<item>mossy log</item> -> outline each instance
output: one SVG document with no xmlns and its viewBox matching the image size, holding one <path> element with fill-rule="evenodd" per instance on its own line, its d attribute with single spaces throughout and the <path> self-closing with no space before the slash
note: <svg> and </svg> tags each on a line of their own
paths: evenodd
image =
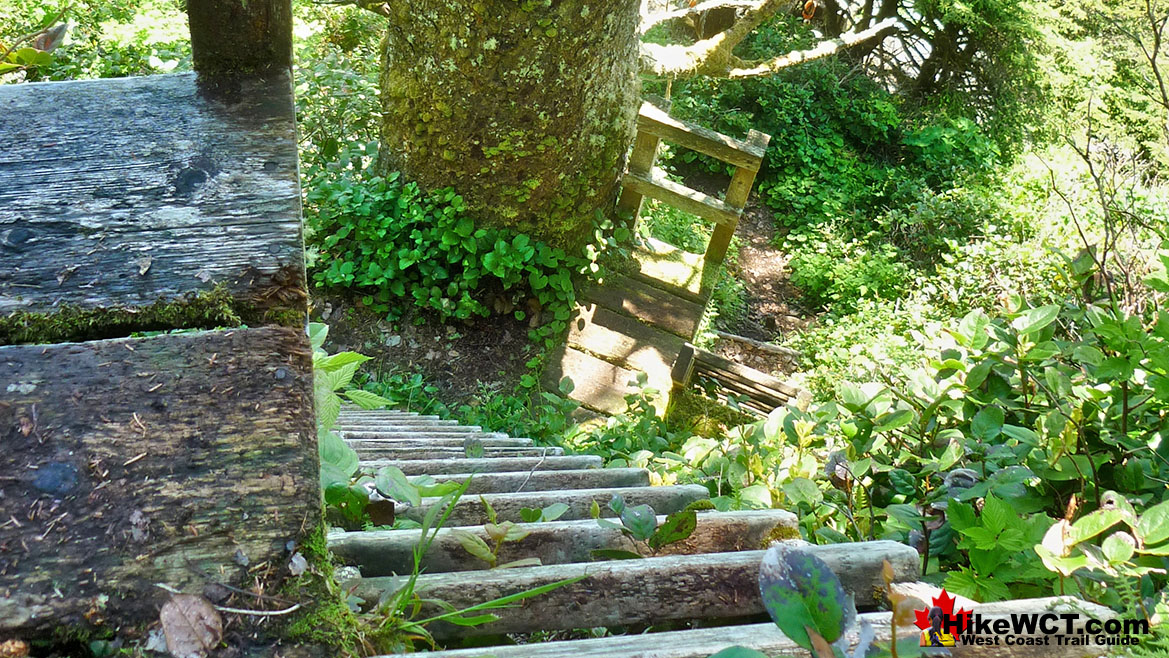
<svg viewBox="0 0 1169 658">
<path fill-rule="evenodd" d="M 294 109 L 289 72 L 283 71 L 256 78 L 205 78 L 190 74 L 0 86 L 0 261 L 0 344 L 114 338 L 141 330 L 271 324 L 304 326 L 306 297 Z"/>
<path fill-rule="evenodd" d="M 431 189 L 453 186 L 466 202 L 471 215 L 493 225 L 509 227 L 564 246 L 579 244 L 587 237 L 596 212 L 611 214 L 633 132 L 638 105 L 638 2 L 634 0 L 597 0 L 590 2 L 483 2 L 479 0 L 423 0 L 387 5 L 390 14 L 381 67 L 382 164 Z"/>
<path fill-rule="evenodd" d="M 0 538 L 0 631 L 36 631 L 141 622 L 157 618 L 158 606 L 167 595 L 156 583 L 196 592 L 212 578 L 234 584 L 281 572 L 289 559 L 289 547 L 319 526 L 321 509 L 312 392 L 311 354 L 303 331 L 273 327 L 46 346 L 0 347 Z"/>
</svg>

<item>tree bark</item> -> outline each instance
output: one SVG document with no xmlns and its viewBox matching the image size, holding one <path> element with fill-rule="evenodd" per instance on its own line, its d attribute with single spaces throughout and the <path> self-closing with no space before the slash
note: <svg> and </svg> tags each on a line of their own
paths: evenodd
<svg viewBox="0 0 1169 658">
<path fill-rule="evenodd" d="M 452 186 L 464 199 L 471 215 L 486 224 L 512 228 L 565 247 L 584 241 L 596 212 L 611 213 L 632 132 L 638 104 L 638 0 L 482 2 L 478 0 L 418 0 L 391 5 L 382 64 L 382 169 L 399 171 L 428 190 Z"/>
</svg>

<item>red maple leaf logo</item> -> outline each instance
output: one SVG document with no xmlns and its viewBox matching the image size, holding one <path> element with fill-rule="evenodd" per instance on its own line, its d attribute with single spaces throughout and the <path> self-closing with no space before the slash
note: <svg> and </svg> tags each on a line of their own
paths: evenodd
<svg viewBox="0 0 1169 658">
<path fill-rule="evenodd" d="M 940 607 L 946 620 L 955 618 L 954 608 L 955 598 L 951 596 L 943 589 L 940 595 L 932 599 L 932 606 Z M 920 629 L 925 630 L 930 628 L 929 613 L 931 605 L 923 609 L 914 611 L 915 617 L 915 625 Z M 971 611 L 966 609 L 960 609 L 956 616 L 959 626 L 959 632 L 964 631 L 968 623 L 968 616 Z"/>
</svg>

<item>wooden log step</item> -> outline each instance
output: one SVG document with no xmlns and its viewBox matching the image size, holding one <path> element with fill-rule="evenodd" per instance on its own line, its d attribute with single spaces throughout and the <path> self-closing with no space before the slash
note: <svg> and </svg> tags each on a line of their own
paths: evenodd
<svg viewBox="0 0 1169 658">
<path fill-rule="evenodd" d="M 339 423 L 334 426 L 334 430 L 340 433 L 363 432 L 397 432 L 414 431 L 444 433 L 454 433 L 481 432 L 482 428 L 470 426 L 462 426 L 452 423 L 442 423 L 438 421 L 385 422 L 379 421 Z"/>
<path fill-rule="evenodd" d="M 583 489 L 610 487 L 637 487 L 650 485 L 649 473 L 643 468 L 588 468 L 587 469 L 536 471 L 521 471 L 473 474 L 469 472 L 437 475 L 433 477 L 437 482 L 452 481 L 461 482 L 473 478 L 466 494 L 495 493 L 512 493 L 522 491 L 537 491 Z"/>
<path fill-rule="evenodd" d="M 455 459 L 443 458 L 417 459 L 413 460 L 371 459 L 361 461 L 361 469 L 372 473 L 382 466 L 391 465 L 397 466 L 407 475 L 434 475 L 464 473 L 468 472 L 479 473 L 525 471 L 552 471 L 586 469 L 599 469 L 603 464 L 602 458 L 594 455 L 573 455 L 569 456 L 525 457 L 495 457 Z"/>
<path fill-rule="evenodd" d="M 563 521 L 524 525 L 531 533 L 521 541 L 505 543 L 499 552 L 499 564 L 532 557 L 541 559 L 544 565 L 593 562 L 591 551 L 598 549 L 617 549 L 636 552 L 643 550 L 618 530 L 602 527 L 592 518 L 583 520 Z M 796 516 L 782 510 L 760 510 L 737 512 L 705 512 L 698 514 L 697 528 L 688 540 L 665 546 L 660 555 L 712 553 L 758 550 L 777 536 L 793 536 L 798 533 Z M 329 536 L 329 547 L 340 559 L 359 566 L 364 577 L 387 576 L 408 573 L 412 567 L 413 550 L 420 537 L 419 530 L 378 531 L 337 533 Z M 476 560 L 467 553 L 451 529 L 442 529 L 424 559 L 423 566 L 428 573 L 477 570 L 485 568 L 485 563 Z M 456 529 L 474 534 L 491 543 L 482 525 Z M 657 521 L 664 522 L 663 514 Z"/>
<path fill-rule="evenodd" d="M 0 311 L 56 312 L 62 304 L 86 308 L 142 308 L 223 285 L 242 304 L 303 311 L 306 303 L 294 108 L 289 72 L 285 69 L 264 76 L 233 80 L 226 85 L 199 78 L 194 73 L 0 86 L 0 180 Z M 223 324 L 219 317 L 200 316 L 176 323 L 194 327 Z M 135 327 L 132 318 L 108 330 L 125 331 Z"/>
<path fill-rule="evenodd" d="M 748 138 L 744 140 L 728 136 L 698 125 L 671 117 L 668 112 L 649 102 L 643 102 L 637 121 L 639 131 L 655 135 L 664 140 L 711 156 L 734 166 L 756 171 L 760 168 L 766 148 L 766 141 L 761 144 L 757 132 L 752 130 Z"/>
<path fill-rule="evenodd" d="M 682 339 L 662 330 L 655 328 L 628 316 L 614 312 L 594 304 L 579 305 L 570 323 L 570 329 L 567 340 L 569 344 L 617 365 L 633 370 L 647 373 L 649 384 L 661 391 L 668 391 L 671 385 L 670 372 L 675 360 L 684 343 Z"/>
<path fill-rule="evenodd" d="M 432 652 L 427 655 L 432 658 L 548 658 L 704 658 L 731 646 L 742 646 L 772 656 L 808 656 L 809 652 L 785 636 L 773 622 L 574 640 Z M 1072 636 L 1081 635 L 1089 618 L 1106 619 L 1115 616 L 1112 611 L 1102 606 L 1070 597 L 1053 597 L 975 605 L 973 611 L 994 623 L 997 618 L 1009 619 L 1011 614 L 1052 611 L 1079 615 L 1072 623 Z M 1101 647 L 1064 645 L 1053 651 L 1057 640 L 1050 640 L 1047 645 L 963 645 L 947 649 L 953 658 L 1046 658 L 1057 654 L 1061 658 L 1081 658 L 1100 655 Z M 871 612 L 858 614 L 859 621 L 872 625 L 878 641 L 887 642 L 891 637 L 891 612 Z M 918 629 L 901 625 L 898 629 L 898 638 L 915 637 Z M 858 641 L 859 623 L 848 636 L 849 656 Z M 406 658 L 407 654 L 394 654 L 383 658 Z M 1065 634 L 1065 626 L 1060 621 L 1060 635 Z"/>
<path fill-rule="evenodd" d="M 704 311 L 700 305 L 621 274 L 610 274 L 604 285 L 594 287 L 585 293 L 584 299 L 614 311 L 626 313 L 651 325 L 679 336 L 688 341 L 693 339 Z"/>
<path fill-rule="evenodd" d="M 651 286 L 704 306 L 705 302 L 703 285 L 703 256 L 686 251 L 654 238 L 645 238 L 645 246 L 634 248 L 633 257 L 637 269 L 629 275 Z"/>
<path fill-rule="evenodd" d="M 436 415 L 422 415 L 414 412 L 392 409 L 364 409 L 352 407 L 343 407 L 338 416 L 339 421 L 373 419 L 406 419 L 431 421 L 454 422 L 445 420 Z"/>
<path fill-rule="evenodd" d="M 354 447 L 360 459 L 367 460 L 378 459 L 401 460 L 414 460 L 447 459 L 462 460 L 467 458 L 465 449 L 461 446 L 456 448 L 440 447 L 405 447 L 356 445 Z M 564 452 L 563 448 L 557 447 L 490 447 L 484 446 L 484 457 L 523 457 L 562 456 Z"/>
<path fill-rule="evenodd" d="M 517 438 L 495 438 L 491 437 L 479 439 L 478 437 L 456 438 L 449 437 L 420 435 L 415 438 L 377 439 L 347 439 L 347 443 L 356 450 L 372 450 L 380 448 L 409 449 L 453 448 L 464 449 L 469 439 L 479 440 L 485 448 L 522 448 L 531 447 L 535 444 L 531 439 Z"/>
<path fill-rule="evenodd" d="M 634 371 L 612 364 L 574 348 L 562 346 L 551 353 L 541 379 L 542 384 L 546 390 L 557 391 L 560 380 L 566 376 L 572 379 L 574 386 L 571 397 L 589 409 L 611 415 L 625 412 L 627 405 L 624 396 L 636 391 L 629 383 L 637 378 Z"/>
<path fill-rule="evenodd" d="M 525 601 L 521 606 L 494 611 L 501 619 L 473 629 L 438 623 L 427 628 L 437 637 L 492 634 L 573 628 L 614 627 L 694 619 L 747 619 L 764 613 L 757 582 L 759 567 L 764 551 L 669 556 L 595 563 L 580 563 L 505 570 L 428 574 L 418 577 L 417 586 L 429 598 L 441 600 L 459 609 L 575 576 L 588 576 L 583 580 Z M 882 566 L 887 559 L 893 567 L 896 581 L 917 580 L 920 557 L 915 549 L 897 542 L 875 541 L 858 543 L 808 546 L 808 550 L 824 560 L 862 607 L 877 604 L 874 595 L 883 589 Z M 361 579 L 355 593 L 368 604 L 376 603 L 384 593 L 396 591 L 402 584 L 401 576 Z"/>
<path fill-rule="evenodd" d="M 668 514 L 682 510 L 689 504 L 709 497 L 708 489 L 700 485 L 672 485 L 672 486 L 582 489 L 566 491 L 540 491 L 503 494 L 486 494 L 482 496 L 494 509 L 500 521 L 522 522 L 520 512 L 521 508 L 542 508 L 559 502 L 569 506 L 568 511 L 559 518 L 562 520 L 590 519 L 590 507 L 595 500 L 598 504 L 603 516 L 615 516 L 607 505 L 615 494 L 621 494 L 629 507 L 648 503 L 657 513 Z M 456 503 L 447 525 L 475 525 L 487 522 L 486 511 L 479 496 L 465 496 Z M 438 498 L 426 498 L 421 506 L 406 510 L 403 516 L 420 521 L 428 508 L 438 502 Z"/>
<path fill-rule="evenodd" d="M 346 429 L 338 430 L 337 433 L 344 438 L 351 440 L 388 440 L 408 438 L 418 438 L 432 436 L 436 438 L 453 438 L 474 437 L 483 439 L 490 438 L 512 438 L 505 434 L 494 432 L 484 432 L 477 428 L 450 427 L 405 429 L 391 426 L 383 429 Z"/>
<path fill-rule="evenodd" d="M 717 224 L 733 228 L 737 225 L 741 211 L 729 205 L 724 201 L 669 179 L 665 171 L 655 166 L 649 173 L 628 171 L 622 181 L 624 187 L 644 196 L 656 199 L 682 211 L 707 219 Z"/>
</svg>

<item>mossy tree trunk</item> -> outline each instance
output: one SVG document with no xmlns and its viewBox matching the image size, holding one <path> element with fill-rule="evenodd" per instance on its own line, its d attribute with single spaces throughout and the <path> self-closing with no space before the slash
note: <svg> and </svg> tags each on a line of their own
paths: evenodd
<svg viewBox="0 0 1169 658">
<path fill-rule="evenodd" d="M 638 100 L 638 0 L 416 0 L 388 5 L 389 25 L 382 61 L 382 168 L 396 170 L 430 190 L 452 186 L 463 196 L 472 215 L 485 224 L 510 227 L 566 247 L 581 244 L 597 211 L 611 213 L 627 149 L 633 136 Z"/>
</svg>

